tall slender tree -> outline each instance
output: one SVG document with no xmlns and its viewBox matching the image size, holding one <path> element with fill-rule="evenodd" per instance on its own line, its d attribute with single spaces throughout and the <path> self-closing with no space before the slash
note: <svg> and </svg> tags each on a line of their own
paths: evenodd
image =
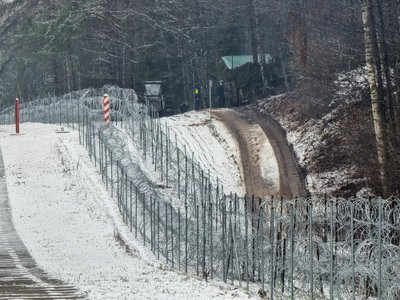
<svg viewBox="0 0 400 300">
<path fill-rule="evenodd" d="M 379 82 L 381 81 L 380 74 L 380 60 L 376 36 L 376 25 L 373 12 L 372 0 L 363 0 L 362 5 L 362 17 L 364 29 L 365 43 L 365 57 L 368 75 L 368 81 L 370 89 L 371 105 L 376 141 L 378 158 L 379 164 L 380 176 L 383 188 L 383 193 L 388 194 L 389 193 L 387 165 L 387 145 L 385 125 L 384 102 L 383 95 L 379 86 Z"/>
</svg>

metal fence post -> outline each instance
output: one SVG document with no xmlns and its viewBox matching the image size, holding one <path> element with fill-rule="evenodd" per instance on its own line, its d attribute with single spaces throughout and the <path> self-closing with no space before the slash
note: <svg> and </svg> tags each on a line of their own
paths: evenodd
<svg viewBox="0 0 400 300">
<path fill-rule="evenodd" d="M 383 224 L 382 217 L 382 199 L 383 198 L 379 197 L 379 220 L 378 243 L 378 250 L 379 254 L 378 261 L 378 300 L 382 300 L 382 228 Z"/>
<path fill-rule="evenodd" d="M 168 217 L 167 202 L 165 202 L 165 207 L 164 205 L 165 213 L 165 241 L 166 239 L 165 246 L 165 251 L 166 263 L 168 264 L 169 259 L 168 258 Z"/>
<path fill-rule="evenodd" d="M 189 272 L 188 271 L 188 208 L 186 204 L 185 206 L 185 273 Z"/>
<path fill-rule="evenodd" d="M 115 196 L 114 195 L 114 191 L 113 174 L 113 155 L 111 150 L 109 151 L 110 157 L 110 177 L 111 193 L 111 197 Z"/>
<path fill-rule="evenodd" d="M 264 229 L 264 206 L 263 203 L 260 207 L 260 215 L 261 219 L 260 224 L 260 235 L 261 241 L 260 241 L 261 261 L 261 272 L 262 286 L 261 290 L 263 294 L 265 291 L 265 282 L 264 265 L 265 261 L 264 260 L 264 234 L 265 236 Z"/>
<path fill-rule="evenodd" d="M 92 125 L 92 129 L 93 145 L 93 149 L 94 157 L 95 169 L 97 166 L 97 161 L 96 146 L 96 139 L 95 128 L 93 124 Z"/>
<path fill-rule="evenodd" d="M 181 196 L 181 175 L 180 158 L 180 151 L 178 147 L 177 136 L 175 132 L 175 144 L 176 148 L 177 162 L 177 167 L 178 175 L 177 173 L 178 179 L 178 197 L 180 200 Z"/>
<path fill-rule="evenodd" d="M 333 248 L 334 230 L 333 211 L 333 200 L 331 200 L 330 203 L 330 299 L 332 300 L 334 299 L 333 288 L 334 278 L 333 276 L 334 272 L 333 267 L 334 269 L 334 246 Z"/>
<path fill-rule="evenodd" d="M 178 208 L 178 269 L 180 272 L 181 268 L 181 210 L 182 209 Z"/>
<path fill-rule="evenodd" d="M 246 194 L 244 200 L 245 201 L 244 203 L 245 211 L 244 209 L 245 219 L 245 239 L 244 244 L 245 262 L 245 267 L 246 285 L 246 289 L 249 290 L 249 268 L 248 251 L 248 199 Z"/>
<path fill-rule="evenodd" d="M 173 223 L 174 219 L 173 216 L 173 212 L 171 202 L 170 204 L 170 212 L 171 234 L 171 256 L 172 268 L 174 268 L 174 228 Z"/>
<path fill-rule="evenodd" d="M 196 273 L 198 277 L 199 275 L 199 207 L 197 204 L 196 209 L 196 258 L 197 256 L 196 263 Z"/>
<path fill-rule="evenodd" d="M 290 204 L 290 218 L 289 231 L 290 251 L 290 288 L 291 300 L 294 300 L 294 208 L 293 204 Z"/>
<path fill-rule="evenodd" d="M 160 257 L 160 203 L 157 199 L 157 258 L 159 261 Z"/>
<path fill-rule="evenodd" d="M 187 205 L 188 193 L 188 160 L 186 148 L 186 144 L 184 148 L 185 156 L 185 197 L 184 202 L 185 200 L 185 206 Z"/>
<path fill-rule="evenodd" d="M 130 232 L 132 232 L 133 222 L 133 193 L 132 188 L 133 184 L 131 180 L 130 182 Z"/>
<path fill-rule="evenodd" d="M 165 143 L 165 149 L 166 153 L 165 154 L 166 158 L 165 167 L 165 171 L 166 185 L 168 188 L 169 182 L 169 142 L 170 144 L 169 135 L 169 130 L 167 127 L 167 123 L 165 123 L 165 131 L 166 129 L 165 136 L 166 134 Z"/>
<path fill-rule="evenodd" d="M 125 224 L 128 225 L 128 191 L 127 176 L 127 172 L 123 166 L 123 172 L 124 176 L 123 179 L 125 179 L 121 182 L 123 182 L 123 200 L 124 204 L 123 211 L 123 219 Z"/>
<path fill-rule="evenodd" d="M 101 140 L 100 134 L 100 130 L 99 129 L 97 133 L 98 135 L 98 146 L 99 152 L 98 150 L 99 162 L 99 167 L 101 174 L 102 178 L 102 182 L 104 183 L 104 179 L 103 168 L 104 167 L 103 160 L 103 152 Z"/>
<path fill-rule="evenodd" d="M 160 160 L 160 165 L 161 177 L 161 181 L 164 181 L 164 176 L 163 171 L 164 173 L 163 160 L 164 159 L 163 156 L 164 156 L 163 149 L 163 133 L 161 128 L 161 124 L 160 127 L 160 157 L 161 155 Z"/>
<path fill-rule="evenodd" d="M 354 201 L 351 201 L 350 205 L 351 213 L 350 217 L 350 221 L 351 247 L 351 260 L 352 278 L 352 300 L 355 300 L 355 253 L 354 234 Z"/>
<path fill-rule="evenodd" d="M 233 238 L 233 233 L 232 214 L 233 214 L 232 207 L 232 193 L 230 198 L 229 205 L 229 252 L 228 257 L 229 257 L 228 261 L 230 262 L 230 266 L 228 265 L 227 269 L 229 273 L 229 267 L 232 267 L 231 268 L 231 283 L 233 286 L 234 282 L 234 271 L 233 252 L 234 241 Z"/>
<path fill-rule="evenodd" d="M 118 207 L 120 212 L 121 212 L 120 199 L 120 190 L 119 186 L 120 184 L 119 167 L 119 161 L 117 161 L 116 166 L 117 179 L 116 182 L 117 186 L 116 187 L 116 194 Z"/>
<path fill-rule="evenodd" d="M 210 208 L 209 206 L 210 212 L 209 220 L 210 232 L 210 277 L 212 280 L 214 271 L 213 260 L 213 223 L 212 217 L 213 215 L 213 203 L 210 203 Z"/>
<path fill-rule="evenodd" d="M 61 117 L 62 115 L 61 110 L 62 112 L 61 103 L 62 102 L 60 99 L 59 104 L 59 123 L 60 127 L 62 123 Z"/>
<path fill-rule="evenodd" d="M 203 232 L 202 239 L 202 270 L 203 276 L 205 276 L 206 268 L 206 237 L 207 239 L 206 232 L 206 205 L 205 200 L 204 203 L 202 205 L 202 221 L 203 219 L 202 226 L 202 234 Z"/>
<path fill-rule="evenodd" d="M 108 164 L 110 160 L 110 153 L 107 144 L 104 144 L 105 147 L 104 148 L 105 154 L 104 152 L 105 162 L 105 171 L 106 185 L 106 189 L 109 190 L 109 178 L 108 173 L 109 169 Z M 104 142 L 104 135 L 103 137 L 103 144 Z"/>
<path fill-rule="evenodd" d="M 271 249 L 270 258 L 270 264 L 271 268 L 270 273 L 271 271 L 270 288 L 270 299 L 273 300 L 274 298 L 274 252 L 275 232 L 275 227 L 274 229 L 275 221 L 275 213 L 274 209 L 273 202 L 271 202 L 270 215 L 271 213 L 270 228 L 270 245 Z"/>
<path fill-rule="evenodd" d="M 154 230 L 153 213 L 153 197 L 150 195 L 150 229 L 150 248 L 153 252 L 154 254 Z"/>
<path fill-rule="evenodd" d="M 314 268 L 313 249 L 313 231 L 312 233 L 313 227 L 313 206 L 311 202 L 308 204 L 309 212 L 309 238 L 310 264 L 310 294 L 311 292 L 310 299 L 313 300 L 314 298 L 314 273 L 313 275 Z"/>
<path fill-rule="evenodd" d="M 226 252 L 225 254 L 226 248 L 226 241 L 225 243 L 226 235 L 226 197 L 225 194 L 222 200 L 222 253 L 223 273 L 223 280 L 226 284 L 227 279 L 227 275 L 226 256 Z"/>
<path fill-rule="evenodd" d="M 69 126 L 69 112 L 68 105 L 69 107 L 68 103 L 69 104 L 67 100 L 65 100 L 65 111 L 66 115 L 65 122 L 67 126 L 68 128 Z"/>
<path fill-rule="evenodd" d="M 252 254 L 251 252 L 252 262 L 252 282 L 255 282 L 256 270 L 256 223 L 255 204 L 255 200 L 254 193 L 251 197 L 251 211 L 250 216 L 251 216 L 250 220 L 251 226 L 251 248 Z"/>
<path fill-rule="evenodd" d="M 138 226 L 138 202 L 139 192 L 137 186 L 135 189 L 135 237 L 137 240 Z"/>
<path fill-rule="evenodd" d="M 152 162 L 153 164 L 157 163 L 155 162 L 155 158 L 154 154 L 155 156 L 154 145 L 154 117 L 152 114 L 151 121 L 151 148 L 152 158 Z"/>
<path fill-rule="evenodd" d="M 143 211 L 142 209 L 143 219 L 143 243 L 145 247 L 146 244 L 146 217 L 145 200 L 146 196 L 144 192 L 142 195 L 143 202 L 142 205 Z"/>
</svg>

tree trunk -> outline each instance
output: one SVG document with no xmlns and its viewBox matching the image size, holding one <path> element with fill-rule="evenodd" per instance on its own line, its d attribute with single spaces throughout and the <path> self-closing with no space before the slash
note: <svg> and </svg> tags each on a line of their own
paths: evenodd
<svg viewBox="0 0 400 300">
<path fill-rule="evenodd" d="M 286 86 L 286 91 L 287 93 L 290 89 L 289 83 L 288 76 L 286 69 L 286 64 L 284 62 L 284 56 L 282 51 L 282 47 L 279 47 L 280 61 L 282 70 L 282 74 L 284 78 L 285 88 Z"/>
<path fill-rule="evenodd" d="M 262 81 L 263 86 L 263 90 L 264 92 L 269 89 L 268 84 L 265 78 L 264 72 L 265 56 L 264 49 L 261 37 L 260 31 L 259 20 L 257 12 L 257 0 L 253 0 L 253 6 L 255 22 L 255 32 L 257 49 L 258 55 L 257 57 L 260 68 L 260 73 Z"/>
<path fill-rule="evenodd" d="M 375 0 L 376 10 L 377 14 L 378 36 L 380 55 L 383 73 L 386 85 L 386 114 L 388 118 L 386 134 L 387 135 L 388 149 L 389 156 L 388 157 L 388 161 L 391 167 L 388 172 L 390 192 L 394 192 L 399 184 L 396 179 L 397 177 L 396 172 L 398 169 L 398 163 L 396 157 L 397 153 L 397 149 L 399 149 L 399 137 L 400 129 L 396 120 L 396 116 L 394 102 L 393 86 L 390 68 L 390 60 L 385 29 L 385 24 L 382 5 L 380 1 Z"/>
<path fill-rule="evenodd" d="M 386 165 L 386 153 L 385 130 L 383 120 L 382 102 L 383 100 L 378 90 L 376 64 L 377 54 L 375 50 L 373 31 L 374 31 L 373 25 L 371 21 L 371 13 L 372 13 L 370 0 L 363 0 L 362 7 L 362 17 L 364 30 L 365 46 L 365 55 L 368 74 L 368 81 L 370 88 L 372 112 L 376 141 L 379 166 L 380 176 L 384 194 L 388 193 Z"/>
<path fill-rule="evenodd" d="M 262 81 L 263 89 L 264 90 L 268 88 L 267 83 L 265 79 L 264 72 L 264 65 L 265 57 L 263 60 L 264 52 L 261 41 L 261 37 L 259 27 L 259 23 L 257 15 L 256 0 L 248 0 L 249 22 L 251 45 L 253 60 L 254 65 L 259 64 L 260 72 L 260 76 Z M 255 74 L 257 79 L 257 74 Z M 256 70 L 256 68 L 253 69 Z"/>
<path fill-rule="evenodd" d="M 375 0 L 378 16 L 378 20 L 377 24 L 379 29 L 378 32 L 378 37 L 380 53 L 381 61 L 382 63 L 383 73 L 385 77 L 386 85 L 387 109 L 387 114 L 390 119 L 390 125 L 394 127 L 394 114 L 393 91 L 393 87 L 390 73 L 388 49 L 386 37 L 384 19 L 383 17 L 382 4 L 380 1 Z"/>
<path fill-rule="evenodd" d="M 394 119 L 396 131 L 397 145 L 400 146 L 400 55 L 399 51 L 394 52 L 396 53 L 392 53 L 392 58 L 391 62 L 394 62 L 393 67 L 393 80 L 392 82 L 393 104 L 394 110 L 393 108 Z M 392 42 L 397 41 L 389 47 L 396 49 L 400 49 L 400 17 L 399 19 L 396 13 L 389 18 L 389 27 L 388 33 L 390 33 L 390 38 Z M 397 11 L 399 4 L 396 5 L 395 1 L 391 1 L 389 8 L 391 12 Z M 382 10 L 381 5 L 382 4 L 378 4 Z"/>
</svg>

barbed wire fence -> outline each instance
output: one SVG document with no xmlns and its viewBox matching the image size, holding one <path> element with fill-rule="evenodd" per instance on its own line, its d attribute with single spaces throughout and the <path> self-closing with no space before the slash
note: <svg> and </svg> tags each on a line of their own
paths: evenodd
<svg viewBox="0 0 400 300">
<path fill-rule="evenodd" d="M 400 295 L 400 223 L 400 199 L 362 198 L 343 199 L 326 197 L 322 198 L 291 199 L 277 198 L 263 199 L 226 194 L 218 179 L 212 180 L 209 170 L 205 172 L 185 146 L 179 144 L 176 134 L 163 123 L 151 105 L 139 104 L 135 93 L 131 90 L 107 87 L 102 89 L 91 89 L 70 93 L 61 97 L 48 97 L 21 104 L 21 122 L 39 122 L 74 128 L 79 131 L 79 140 L 86 148 L 94 164 L 100 171 L 104 184 L 117 203 L 124 221 L 134 236 L 150 248 L 158 259 L 162 259 L 173 268 L 208 278 L 218 277 L 227 282 L 248 288 L 255 284 L 260 285 L 260 295 L 268 298 L 317 299 L 399 299 Z M 112 98 L 112 125 L 105 128 L 102 119 L 102 96 L 106 92 Z M 143 172 L 141 162 L 133 152 L 152 163 L 163 184 L 156 183 L 150 175 Z M 14 107 L 0 111 L 0 124 L 12 124 L 15 119 Z"/>
</svg>

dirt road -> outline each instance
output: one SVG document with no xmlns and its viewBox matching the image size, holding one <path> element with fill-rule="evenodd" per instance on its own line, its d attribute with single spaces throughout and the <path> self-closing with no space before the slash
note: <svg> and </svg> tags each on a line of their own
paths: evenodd
<svg viewBox="0 0 400 300">
<path fill-rule="evenodd" d="M 304 179 L 298 166 L 293 153 L 287 141 L 285 133 L 279 125 L 274 120 L 249 109 L 240 108 L 235 110 L 231 109 L 214 110 L 212 113 L 216 118 L 224 123 L 238 142 L 240 150 L 247 194 L 259 197 L 265 197 L 271 195 L 277 195 L 290 198 L 298 196 L 306 196 L 307 192 Z M 262 176 L 260 164 L 260 156 L 265 155 L 261 152 L 259 146 L 267 137 L 273 149 L 279 169 L 279 187 L 277 188 Z M 263 132 L 257 132 L 256 135 L 249 129 L 255 127 L 257 124 Z"/>
</svg>

